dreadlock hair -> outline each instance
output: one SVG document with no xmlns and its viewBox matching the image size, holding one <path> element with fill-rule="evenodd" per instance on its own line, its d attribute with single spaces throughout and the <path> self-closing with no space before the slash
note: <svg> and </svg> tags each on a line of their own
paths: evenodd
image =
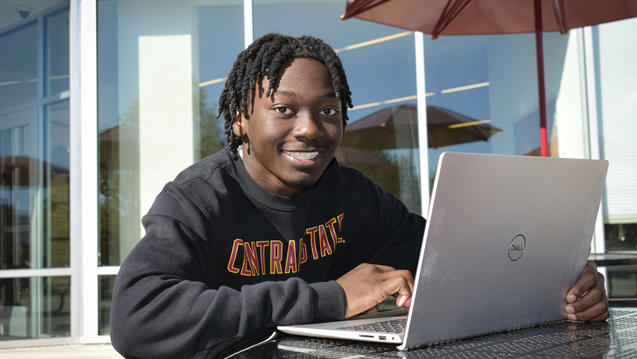
<svg viewBox="0 0 637 359">
<path fill-rule="evenodd" d="M 248 103 L 250 99 L 254 99 L 256 86 L 267 76 L 270 80 L 265 96 L 269 97 L 272 92 L 276 90 L 281 71 L 292 58 L 310 58 L 321 62 L 330 72 L 332 81 L 337 97 L 340 101 L 344 127 L 347 121 L 347 109 L 352 107 L 351 93 L 341 61 L 332 48 L 320 39 L 310 36 L 292 37 L 274 33 L 269 33 L 258 39 L 238 55 L 228 76 L 219 100 L 219 110 L 217 118 L 223 116 L 225 121 L 224 125 L 226 140 L 229 144 L 231 152 L 236 155 L 238 146 L 242 144 L 242 138 L 234 134 L 232 125 L 236 120 L 235 115 L 240 112 L 248 119 Z"/>
</svg>

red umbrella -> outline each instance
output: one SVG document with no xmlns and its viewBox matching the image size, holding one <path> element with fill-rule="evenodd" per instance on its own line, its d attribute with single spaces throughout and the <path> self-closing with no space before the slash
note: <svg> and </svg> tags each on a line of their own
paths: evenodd
<svg viewBox="0 0 637 359">
<path fill-rule="evenodd" d="M 434 39 L 441 35 L 491 34 L 535 32 L 536 40 L 540 118 L 541 156 L 548 156 L 548 139 L 546 127 L 546 107 L 544 77 L 542 31 L 560 31 L 563 35 L 569 29 L 623 19 L 637 16 L 637 1 L 633 0 L 392 0 L 347 0 L 346 11 L 341 17 L 345 19 L 355 17 L 388 25 L 431 34 Z"/>
</svg>

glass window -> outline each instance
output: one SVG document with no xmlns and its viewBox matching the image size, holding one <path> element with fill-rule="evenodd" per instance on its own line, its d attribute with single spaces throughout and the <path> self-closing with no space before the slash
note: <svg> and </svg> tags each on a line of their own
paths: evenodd
<svg viewBox="0 0 637 359">
<path fill-rule="evenodd" d="M 448 151 L 528 155 L 540 155 L 538 86 L 535 39 L 535 34 L 443 36 L 435 40 L 425 37 L 425 54 L 429 139 L 429 177 L 432 182 L 440 153 Z M 583 92 L 581 30 L 571 30 L 568 34 L 562 35 L 556 32 L 544 34 L 544 56 L 547 120 L 550 156 L 559 157 L 585 158 L 589 156 L 587 122 Z"/>
<path fill-rule="evenodd" d="M 538 88 L 535 39 L 535 34 L 443 36 L 435 40 L 425 38 L 425 58 L 428 113 L 430 178 L 434 175 L 439 155 L 445 151 L 450 151 L 528 155 L 539 155 L 540 150 Z M 549 150 L 551 156 L 586 157 L 585 118 L 582 113 L 583 102 L 579 74 L 579 34 L 572 31 L 568 34 L 544 33 L 544 55 L 547 113 L 547 128 L 549 132 Z"/>
<path fill-rule="evenodd" d="M 38 82 L 38 71 L 37 67 L 38 53 L 38 38 L 36 22 L 31 20 L 31 22 L 15 27 L 7 31 L 0 33 L 0 48 L 3 54 L 0 58 L 0 109 L 9 109 L 36 100 L 37 96 Z M 8 5 L 0 6 L 2 12 L 14 10 Z M 10 24 L 0 24 L 1 25 L 10 25 Z"/>
<path fill-rule="evenodd" d="M 35 269 L 36 276 L 23 278 L 0 278 L 0 340 L 59 337 L 70 335 L 70 277 L 46 277 L 46 269 L 70 266 L 69 211 L 69 102 L 68 53 L 69 49 L 68 2 L 41 1 L 22 6 L 19 13 L 11 2 L 0 2 L 0 53 L 0 124 L 0 275 L 4 270 L 19 269 Z"/>
<path fill-rule="evenodd" d="M 44 140 L 46 159 L 43 163 L 43 216 L 43 244 L 42 248 L 43 254 L 43 267 L 68 267 L 70 263 L 70 205 L 69 170 L 70 160 L 69 147 L 70 143 L 69 136 L 69 100 L 62 101 L 44 106 L 44 132 L 47 136 Z"/>
<path fill-rule="evenodd" d="M 44 78 L 46 83 L 45 86 L 45 97 L 51 95 L 55 95 L 69 90 L 69 42 L 68 38 L 69 28 L 69 18 L 68 9 L 62 9 L 45 17 L 46 50 L 45 57 L 46 61 Z"/>
<path fill-rule="evenodd" d="M 99 186 L 100 224 L 100 243 L 99 266 L 118 266 L 143 234 L 141 219 L 165 184 L 190 164 L 223 148 L 223 124 L 216 118 L 218 98 L 236 55 L 243 47 L 243 1 L 207 2 L 195 4 L 188 2 L 164 2 L 156 5 L 142 0 L 128 1 L 98 1 L 98 98 L 100 182 Z"/>
<path fill-rule="evenodd" d="M 322 39 L 337 51 L 343 63 L 351 90 L 354 107 L 348 111 L 349 122 L 342 142 L 335 156 L 342 164 L 359 169 L 387 190 L 397 195 L 412 211 L 420 212 L 419 168 L 417 131 L 415 59 L 414 36 L 412 32 L 356 19 L 342 21 L 339 16 L 344 10 L 344 1 L 320 1 L 304 0 L 290 1 L 254 0 L 254 34 L 255 39 L 269 32 L 277 32 L 292 36 L 311 35 Z M 280 14 L 286 14 L 285 21 L 276 21 Z M 388 141 L 377 141 L 383 137 Z"/>
<path fill-rule="evenodd" d="M 10 340 L 57 337 L 70 335 L 70 277 L 34 277 L 32 278 L 0 278 L 0 340 Z"/>
<path fill-rule="evenodd" d="M 39 214 L 35 208 L 34 199 L 38 191 L 39 169 L 42 163 L 35 158 L 35 123 L 36 115 L 35 110 L 30 108 L 25 110 L 0 116 L 0 174 L 0 226 L 2 239 L 0 243 L 2 250 L 0 260 L 0 269 L 31 268 L 31 258 L 32 238 L 37 236 L 37 228 L 31 228 L 31 218 Z"/>
<path fill-rule="evenodd" d="M 547 112 L 547 125 L 549 145 L 549 155 L 554 157 L 577 158 L 590 158 L 589 137 L 587 103 L 585 92 L 586 87 L 584 62 L 583 31 L 579 29 L 573 29 L 564 35 L 554 32 L 544 34 L 544 59 Z"/>
<path fill-rule="evenodd" d="M 110 331 L 110 321 L 111 299 L 116 277 L 117 276 L 111 275 L 107 276 L 99 276 L 98 286 L 99 296 L 99 311 L 98 316 L 99 326 L 98 330 L 100 335 L 109 335 Z"/>
<path fill-rule="evenodd" d="M 224 127 L 222 119 L 217 119 L 219 97 L 225 85 L 225 78 L 230 71 L 237 54 L 244 49 L 243 12 L 243 5 L 238 1 L 232 1 L 225 4 L 215 5 L 201 5 L 197 7 L 198 28 L 197 33 L 197 47 L 198 55 L 196 59 L 197 65 L 198 80 L 196 85 L 198 90 L 194 91 L 195 101 L 199 106 L 194 112 L 195 127 L 195 160 L 203 158 L 223 148 L 225 141 Z M 220 29 L 228 29 L 228 31 L 220 31 Z"/>
<path fill-rule="evenodd" d="M 611 266 L 606 269 L 607 279 L 607 284 L 609 291 L 609 298 L 616 298 L 633 299 L 637 298 L 637 265 L 629 265 L 627 266 Z"/>
<path fill-rule="evenodd" d="M 66 55 L 66 77 L 58 78 L 52 103 L 41 98 L 37 100 L 25 88 L 32 86 L 37 89 L 43 82 L 37 75 L 44 72 L 36 67 L 29 71 L 30 81 L 0 85 L 0 91 L 7 91 L 10 95 L 0 96 L 3 100 L 8 98 L 10 103 L 0 103 L 0 229 L 2 253 L 0 260 L 0 269 L 69 267 L 69 124 L 68 93 L 58 92 L 68 90 L 68 55 Z M 31 68 L 30 63 L 43 65 L 44 61 L 39 61 L 36 54 L 45 52 L 30 51 L 24 52 L 26 48 L 41 46 L 53 54 L 68 51 L 68 7 L 58 6 L 52 9 L 43 9 L 40 16 L 1 35 L 0 39 L 5 39 L 25 31 L 50 18 L 66 26 L 46 26 L 41 38 L 34 30 L 32 39 L 16 48 L 17 44 L 0 42 L 2 52 L 11 55 L 2 57 L 2 61 L 7 61 L 16 53 L 23 57 L 2 67 L 7 76 L 26 76 L 25 67 Z"/>
</svg>

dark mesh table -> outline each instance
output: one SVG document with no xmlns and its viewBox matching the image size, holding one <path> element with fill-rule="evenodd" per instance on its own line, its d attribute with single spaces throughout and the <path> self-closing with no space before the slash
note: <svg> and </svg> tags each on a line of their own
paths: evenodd
<svg viewBox="0 0 637 359">
<path fill-rule="evenodd" d="M 607 322 L 599 323 L 577 324 L 562 322 L 495 334 L 401 352 L 391 345 L 369 344 L 358 342 L 284 336 L 272 342 L 267 343 L 232 357 L 235 358 L 410 358 L 637 358 L 637 308 L 611 308 L 611 317 Z"/>
</svg>

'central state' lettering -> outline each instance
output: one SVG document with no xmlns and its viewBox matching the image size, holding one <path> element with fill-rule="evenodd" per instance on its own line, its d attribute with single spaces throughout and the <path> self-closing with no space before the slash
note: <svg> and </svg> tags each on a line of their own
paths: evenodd
<svg viewBox="0 0 637 359">
<path fill-rule="evenodd" d="M 301 264 L 308 262 L 308 254 L 307 241 L 309 241 L 311 260 L 317 260 L 333 254 L 336 246 L 346 242 L 340 236 L 344 214 L 341 214 L 320 225 L 307 228 L 304 233 L 307 237 L 302 237 L 297 240 L 289 240 L 286 247 L 282 240 L 262 240 L 250 242 L 240 238 L 234 240 L 227 266 L 228 272 L 245 276 L 254 276 L 298 273 Z"/>
</svg>

